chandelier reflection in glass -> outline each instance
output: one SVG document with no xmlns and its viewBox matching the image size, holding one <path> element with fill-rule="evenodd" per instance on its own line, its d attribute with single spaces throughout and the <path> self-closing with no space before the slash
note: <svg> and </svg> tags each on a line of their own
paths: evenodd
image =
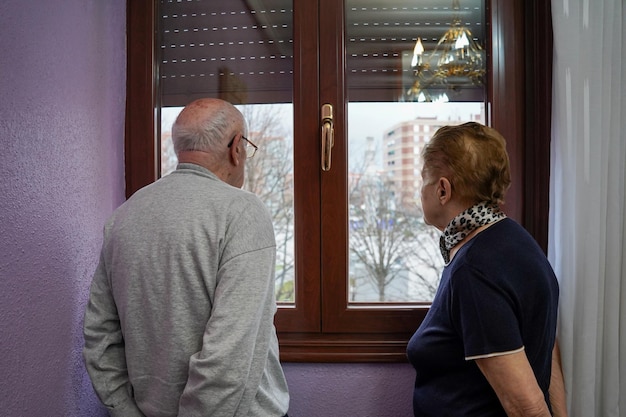
<svg viewBox="0 0 626 417">
<path fill-rule="evenodd" d="M 451 26 L 439 40 L 434 50 L 426 53 L 420 36 L 416 42 L 411 63 L 411 67 L 414 72 L 414 82 L 406 93 L 406 99 L 410 101 L 428 102 L 449 101 L 446 90 L 458 91 L 463 87 L 482 85 L 485 73 L 484 56 L 484 49 L 474 41 L 471 31 L 462 25 L 458 13 L 460 8 L 458 0 L 454 0 L 452 7 L 455 13 Z"/>
</svg>

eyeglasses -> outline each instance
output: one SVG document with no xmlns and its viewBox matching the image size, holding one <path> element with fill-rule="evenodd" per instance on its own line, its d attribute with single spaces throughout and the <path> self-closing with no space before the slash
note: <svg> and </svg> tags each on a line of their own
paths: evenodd
<svg viewBox="0 0 626 417">
<path fill-rule="evenodd" d="M 250 147 L 252 147 L 252 152 L 248 152 L 248 146 L 246 146 L 247 156 L 248 159 L 253 157 L 258 149 L 258 146 L 242 135 L 241 138 L 245 140 Z M 236 139 L 236 134 L 226 146 L 230 148 L 234 142 L 235 137 Z"/>
</svg>

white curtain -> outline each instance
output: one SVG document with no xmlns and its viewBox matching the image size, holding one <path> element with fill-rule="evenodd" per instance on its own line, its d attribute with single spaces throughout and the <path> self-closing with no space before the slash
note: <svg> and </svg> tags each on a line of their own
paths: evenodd
<svg viewBox="0 0 626 417">
<path fill-rule="evenodd" d="M 554 47 L 550 223 L 548 255 L 560 280 L 561 296 L 559 333 L 570 417 L 611 417 L 626 416 L 626 105 L 626 28 L 624 11 L 626 0 L 552 0 Z"/>
</svg>

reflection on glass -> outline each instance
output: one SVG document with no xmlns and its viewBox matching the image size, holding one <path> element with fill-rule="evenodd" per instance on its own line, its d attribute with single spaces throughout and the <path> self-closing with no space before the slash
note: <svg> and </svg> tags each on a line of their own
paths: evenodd
<svg viewBox="0 0 626 417">
<path fill-rule="evenodd" d="M 433 49 L 457 16 L 461 16 L 464 23 L 472 28 L 472 33 L 482 35 L 483 1 L 461 1 L 461 10 L 452 10 L 450 0 L 432 0 L 420 1 L 398 0 L 374 3 L 367 0 L 346 0 L 346 39 L 348 98 L 348 143 L 349 262 L 348 293 L 350 303 L 390 303 L 429 302 L 433 299 L 444 264 L 439 251 L 439 231 L 424 223 L 419 193 L 421 186 L 420 150 L 440 126 L 473 120 L 484 123 L 484 87 L 470 84 L 454 90 L 430 90 L 429 96 L 446 98 L 423 103 L 415 94 L 408 94 L 417 79 L 411 63 L 416 43 L 422 44 L 426 50 Z M 485 42 L 476 37 L 475 42 Z"/>
</svg>

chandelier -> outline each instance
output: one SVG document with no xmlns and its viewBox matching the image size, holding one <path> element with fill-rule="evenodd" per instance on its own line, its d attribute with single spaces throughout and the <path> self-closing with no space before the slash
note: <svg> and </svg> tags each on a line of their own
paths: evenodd
<svg viewBox="0 0 626 417">
<path fill-rule="evenodd" d="M 414 82 L 406 93 L 407 99 L 411 101 L 421 101 L 425 102 L 448 101 L 448 96 L 445 91 L 458 91 L 463 87 L 482 85 L 485 73 L 484 56 L 484 49 L 474 41 L 471 31 L 462 25 L 459 15 L 460 6 L 458 0 L 454 0 L 452 7 L 454 11 L 454 16 L 450 27 L 439 40 L 434 50 L 426 53 L 420 36 L 414 47 L 411 65 L 414 75 Z M 435 90 L 445 92 L 435 95 Z"/>
</svg>

